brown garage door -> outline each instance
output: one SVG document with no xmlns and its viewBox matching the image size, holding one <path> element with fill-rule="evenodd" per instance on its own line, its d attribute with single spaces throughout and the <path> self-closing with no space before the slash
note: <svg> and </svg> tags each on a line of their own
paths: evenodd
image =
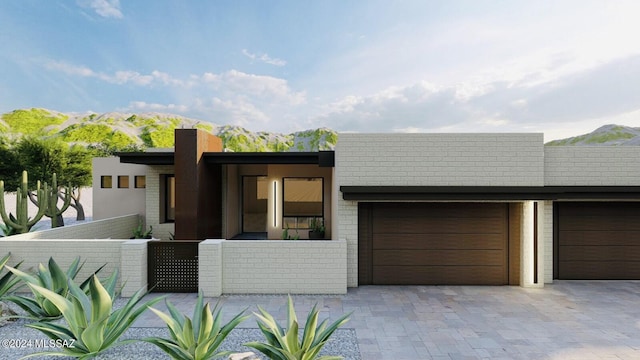
<svg viewBox="0 0 640 360">
<path fill-rule="evenodd" d="M 601 202 L 576 202 L 574 203 L 557 203 L 556 210 L 556 227 L 557 279 L 640 279 L 640 203 L 630 202 L 607 203 Z"/>
<path fill-rule="evenodd" d="M 359 203 L 359 284 L 433 285 L 444 284 L 504 285 L 508 283 L 508 205 L 493 203 Z"/>
</svg>

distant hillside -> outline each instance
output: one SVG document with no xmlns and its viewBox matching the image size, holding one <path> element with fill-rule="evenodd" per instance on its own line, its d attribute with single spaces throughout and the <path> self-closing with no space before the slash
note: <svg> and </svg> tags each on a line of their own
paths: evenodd
<svg viewBox="0 0 640 360">
<path fill-rule="evenodd" d="M 564 146 L 568 145 L 583 146 L 615 146 L 619 145 L 624 146 L 636 146 L 640 145 L 640 128 L 636 128 L 625 126 L 611 124 L 609 125 L 605 125 L 597 129 L 590 133 L 564 139 L 556 140 L 547 143 L 548 146 Z"/>
<path fill-rule="evenodd" d="M 286 134 L 263 132 L 255 133 L 241 127 L 229 125 L 220 126 L 209 122 L 191 119 L 177 115 L 156 113 L 144 113 L 140 114 L 112 112 L 101 114 L 83 114 L 63 113 L 46 109 L 35 108 L 31 109 L 22 109 L 3 114 L 0 118 L 0 135 L 13 138 L 28 135 L 47 137 L 57 137 L 69 143 L 74 143 L 121 149 L 134 146 L 141 147 L 174 147 L 174 129 L 179 128 L 198 128 L 209 132 L 222 138 L 225 149 L 238 152 L 299 151 L 313 151 L 333 149 L 337 141 L 337 133 L 331 129 L 323 128 Z"/>
</svg>

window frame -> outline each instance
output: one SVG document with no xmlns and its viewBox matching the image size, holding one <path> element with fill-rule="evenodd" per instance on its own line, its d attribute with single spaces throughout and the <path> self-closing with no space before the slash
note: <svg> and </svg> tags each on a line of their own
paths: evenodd
<svg viewBox="0 0 640 360">
<path fill-rule="evenodd" d="M 129 178 L 130 178 L 129 175 L 118 175 L 117 178 L 117 187 L 120 189 L 127 189 L 130 187 Z"/>
<path fill-rule="evenodd" d="M 100 188 L 105 189 L 109 189 L 113 188 L 113 177 L 110 175 L 101 175 L 100 180 Z"/>
<path fill-rule="evenodd" d="M 144 175 L 138 175 L 134 176 L 134 188 L 138 189 L 142 189 L 146 188 L 146 176 Z M 142 186 L 139 186 L 139 180 L 142 179 Z"/>
<path fill-rule="evenodd" d="M 281 179 L 282 186 L 281 188 L 282 198 L 281 202 L 282 208 L 281 223 L 283 229 L 306 230 L 310 230 L 312 226 L 310 226 L 312 219 L 320 219 L 324 222 L 325 204 L 325 190 L 324 185 L 325 179 L 321 176 L 286 176 Z M 285 179 L 319 179 L 321 188 L 321 197 L 320 201 L 321 205 L 321 210 L 319 214 L 309 215 L 299 215 L 287 216 L 285 209 L 285 200 L 286 196 L 285 183 Z M 284 225 L 291 222 L 293 220 L 294 227 Z"/>
</svg>

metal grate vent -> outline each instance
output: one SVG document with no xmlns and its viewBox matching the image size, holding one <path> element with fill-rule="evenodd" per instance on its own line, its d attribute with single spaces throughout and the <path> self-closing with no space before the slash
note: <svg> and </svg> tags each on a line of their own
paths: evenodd
<svg viewBox="0 0 640 360">
<path fill-rule="evenodd" d="M 148 283 L 150 287 L 156 286 L 152 289 L 152 292 L 171 292 L 192 293 L 198 291 L 198 247 L 199 241 L 150 241 L 148 244 Z"/>
</svg>

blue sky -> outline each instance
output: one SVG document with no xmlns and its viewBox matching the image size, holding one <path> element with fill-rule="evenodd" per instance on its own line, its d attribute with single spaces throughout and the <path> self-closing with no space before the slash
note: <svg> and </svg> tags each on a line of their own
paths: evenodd
<svg viewBox="0 0 640 360">
<path fill-rule="evenodd" d="M 235 124 L 256 131 L 288 132 L 319 127 L 358 132 L 544 132 L 546 140 L 580 134 L 610 122 L 640 127 L 640 1 L 489 1 L 392 1 L 353 1 L 339 0 L 307 1 L 29 0 L 4 0 L 0 4 L 0 113 L 20 108 L 42 107 L 63 112 L 157 112 L 177 114 L 222 125 Z"/>
</svg>

